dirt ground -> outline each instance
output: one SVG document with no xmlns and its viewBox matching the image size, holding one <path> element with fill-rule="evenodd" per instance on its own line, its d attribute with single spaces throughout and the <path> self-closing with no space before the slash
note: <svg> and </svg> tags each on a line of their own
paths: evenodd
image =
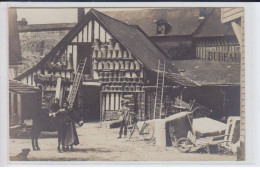
<svg viewBox="0 0 260 170">
<path fill-rule="evenodd" d="M 80 144 L 76 146 L 74 152 L 69 152 L 57 153 L 57 138 L 53 137 L 44 137 L 45 132 L 42 134 L 42 138 L 39 139 L 40 151 L 31 151 L 28 156 L 28 161 L 235 161 L 237 156 L 233 155 L 227 155 L 191 153 L 181 153 L 174 147 L 159 147 L 154 144 L 154 142 L 143 141 L 139 139 L 136 132 L 129 142 L 126 138 L 116 139 L 118 135 L 119 128 L 111 129 L 102 128 L 100 123 L 85 123 L 82 127 L 78 127 L 77 130 L 79 136 Z M 31 148 L 31 143 L 30 139 L 10 139 L 10 156 L 14 156 L 21 152 L 22 149 L 27 148 Z"/>
</svg>

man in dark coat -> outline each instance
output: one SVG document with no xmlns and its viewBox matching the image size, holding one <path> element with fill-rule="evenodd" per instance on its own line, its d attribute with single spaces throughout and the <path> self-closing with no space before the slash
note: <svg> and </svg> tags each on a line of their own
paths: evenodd
<svg viewBox="0 0 260 170">
<path fill-rule="evenodd" d="M 63 104 L 63 108 L 59 109 L 54 115 L 57 119 L 56 124 L 57 122 L 58 138 L 58 148 L 57 148 L 59 152 L 61 152 L 60 145 L 60 144 L 62 145 L 62 149 L 65 153 L 66 149 L 65 148 L 65 141 L 67 129 L 67 118 L 68 106 L 67 102 L 64 102 Z"/>
<path fill-rule="evenodd" d="M 53 130 L 57 128 L 56 125 L 56 118 L 55 114 L 56 115 L 55 113 L 60 109 L 59 100 L 58 98 L 55 98 L 54 103 L 51 104 L 49 116 L 50 128 Z"/>
<path fill-rule="evenodd" d="M 119 112 L 120 117 L 119 118 L 120 122 L 121 120 L 120 125 L 119 137 L 117 138 L 121 138 L 123 130 L 124 128 L 124 135 L 126 138 L 127 134 L 127 125 L 129 120 L 130 114 L 130 110 L 127 106 L 127 102 L 125 101 L 123 101 L 122 100 L 121 105 L 122 106 Z"/>
</svg>

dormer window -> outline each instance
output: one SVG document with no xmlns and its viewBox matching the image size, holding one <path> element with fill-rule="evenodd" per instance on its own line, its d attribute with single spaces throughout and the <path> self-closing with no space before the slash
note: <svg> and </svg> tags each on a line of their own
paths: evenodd
<svg viewBox="0 0 260 170">
<path fill-rule="evenodd" d="M 165 34 L 166 32 L 166 25 L 159 25 L 158 28 L 157 32 L 159 33 L 157 34 Z"/>
<path fill-rule="evenodd" d="M 156 22 L 157 24 L 157 34 L 167 34 L 165 33 L 169 32 L 170 28 L 170 25 L 164 20 L 161 19 Z"/>
</svg>

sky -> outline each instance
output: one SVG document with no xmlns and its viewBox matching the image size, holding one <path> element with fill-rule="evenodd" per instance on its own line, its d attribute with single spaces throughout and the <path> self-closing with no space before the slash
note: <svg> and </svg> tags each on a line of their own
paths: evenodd
<svg viewBox="0 0 260 170">
<path fill-rule="evenodd" d="M 25 17 L 28 22 L 28 24 L 38 24 L 57 23 L 73 23 L 77 22 L 77 8 L 17 8 L 18 21 Z M 98 8 L 99 11 L 103 11 L 120 10 L 136 10 L 136 8 L 130 8 L 132 9 L 126 8 Z M 87 12 L 89 9 L 90 8 L 85 8 L 85 12 Z"/>
</svg>

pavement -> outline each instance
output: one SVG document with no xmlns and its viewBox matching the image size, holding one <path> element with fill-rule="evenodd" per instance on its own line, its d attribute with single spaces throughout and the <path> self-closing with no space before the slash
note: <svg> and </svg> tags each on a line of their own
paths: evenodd
<svg viewBox="0 0 260 170">
<path fill-rule="evenodd" d="M 10 143 L 9 147 L 10 151 L 10 156 L 14 156 L 20 153 L 25 148 L 31 148 L 28 158 L 29 161 L 236 161 L 236 155 L 222 155 L 218 154 L 196 153 L 181 153 L 174 147 L 157 147 L 154 141 L 143 141 L 136 132 L 131 139 L 125 138 L 117 139 L 119 128 L 109 129 L 102 127 L 100 123 L 86 123 L 81 127 L 77 127 L 77 130 L 79 137 L 80 144 L 74 147 L 74 152 L 66 152 L 58 153 L 57 148 L 57 140 L 55 131 L 49 134 L 45 132 L 42 133 L 39 140 L 40 151 L 32 151 L 30 139 L 10 139 Z"/>
</svg>

